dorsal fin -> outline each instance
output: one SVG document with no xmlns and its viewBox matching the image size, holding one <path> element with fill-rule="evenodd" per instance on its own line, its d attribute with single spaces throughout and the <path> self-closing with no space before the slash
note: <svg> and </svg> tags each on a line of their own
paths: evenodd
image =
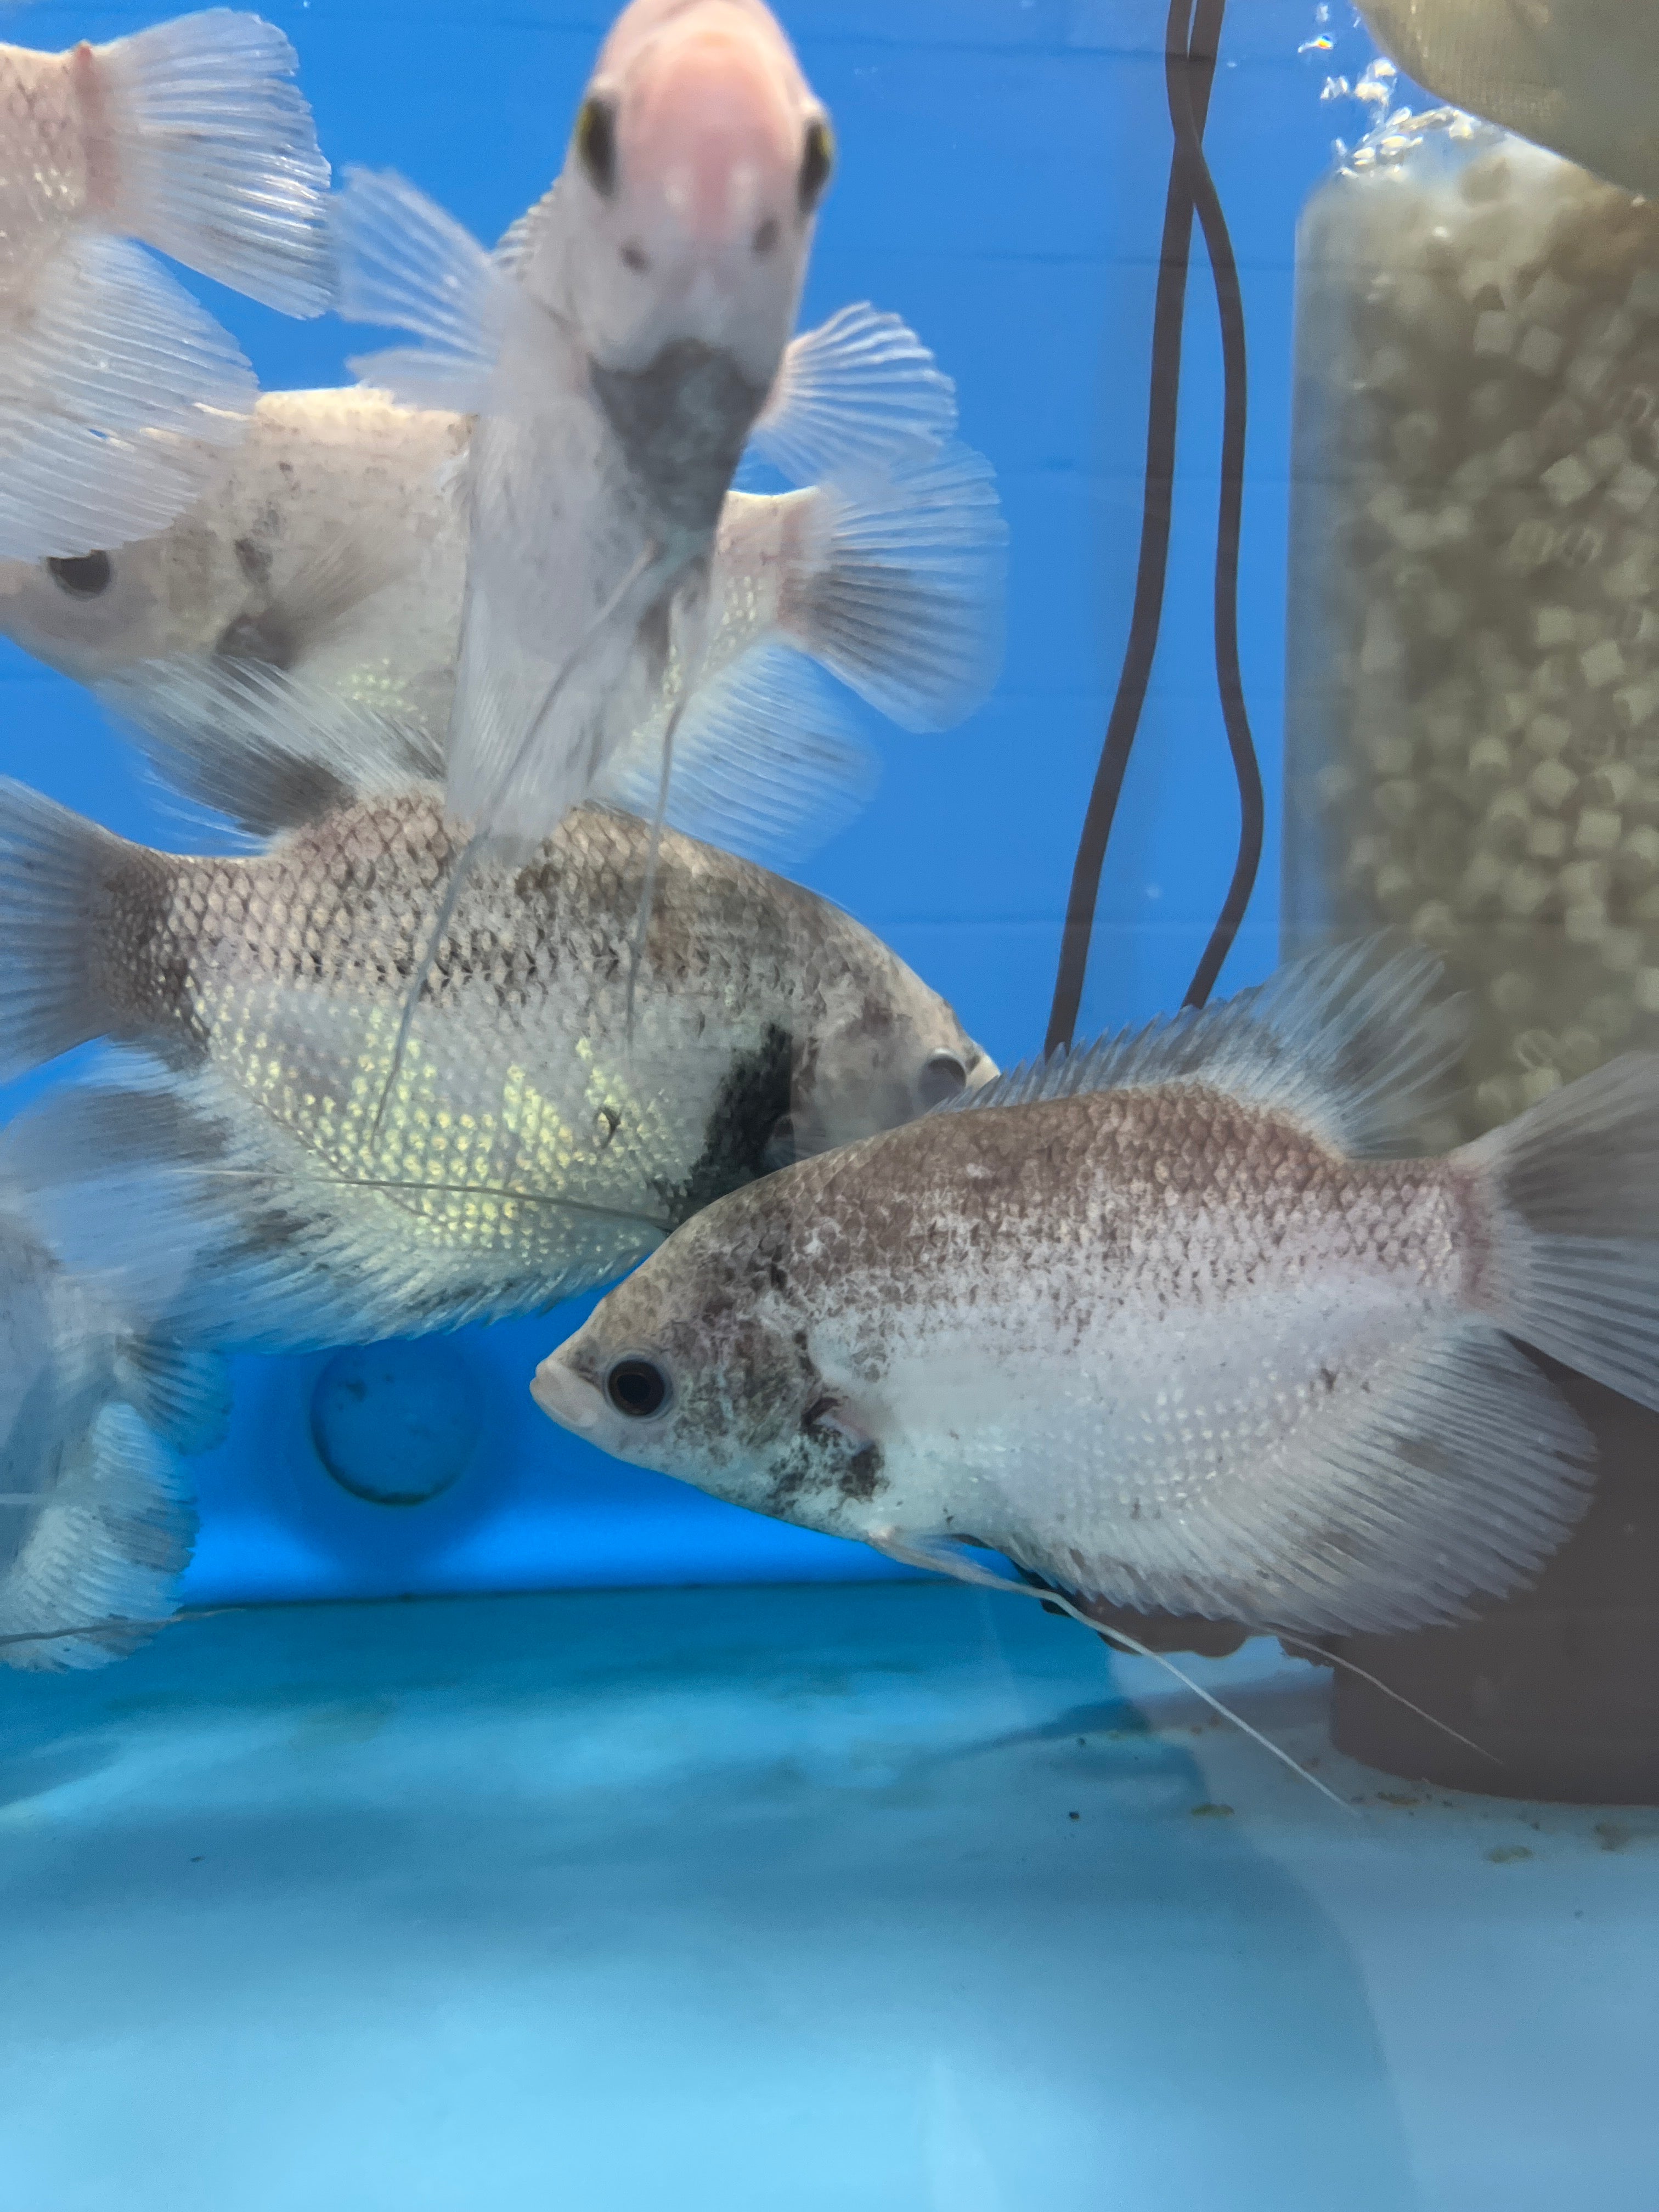
<svg viewBox="0 0 1659 2212">
<path fill-rule="evenodd" d="M 1105 1038 L 1079 1052 L 1024 1065 L 938 1111 L 973 1111 L 1096 1092 L 1192 1082 L 1288 1115 L 1334 1148 L 1353 1157 L 1387 1151 L 1402 1141 L 1431 1089 L 1462 1050 L 1468 1021 L 1463 1001 L 1438 996 L 1443 965 L 1431 953 L 1385 935 L 1330 948 L 1282 966 L 1267 981 L 1204 1010 L 1187 1008 L 1140 1029 Z"/>
<path fill-rule="evenodd" d="M 395 173 L 351 167 L 330 206 L 337 272 L 337 309 L 343 318 L 405 331 L 421 343 L 351 360 L 349 365 L 361 382 L 386 392 L 404 404 L 471 413 L 485 404 L 506 319 L 514 292 L 511 271 L 516 248 L 500 264 L 443 209 Z"/>
<path fill-rule="evenodd" d="M 544 195 L 509 224 L 498 240 L 491 256 L 498 269 L 518 279 L 536 242 L 538 232 L 551 212 L 558 186 L 556 179 Z"/>
</svg>

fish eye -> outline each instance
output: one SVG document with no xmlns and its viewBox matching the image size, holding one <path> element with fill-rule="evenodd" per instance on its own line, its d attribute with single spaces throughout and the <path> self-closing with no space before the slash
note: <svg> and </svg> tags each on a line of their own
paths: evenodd
<svg viewBox="0 0 1659 2212">
<path fill-rule="evenodd" d="M 811 214 L 815 209 L 829 181 L 834 164 L 834 137 L 828 122 L 820 117 L 807 125 L 797 185 L 799 204 L 802 214 Z"/>
<path fill-rule="evenodd" d="M 628 1357 L 615 1362 L 605 1376 L 605 1388 L 609 1401 L 618 1412 L 631 1419 L 646 1419 L 659 1414 L 667 1404 L 672 1393 L 669 1380 L 664 1370 L 652 1361 L 640 1357 Z"/>
<path fill-rule="evenodd" d="M 961 1094 L 966 1087 L 967 1073 L 962 1060 L 953 1052 L 941 1049 L 931 1054 L 923 1065 L 918 1080 L 918 1092 L 924 1107 L 930 1109 Z"/>
<path fill-rule="evenodd" d="M 103 594 L 112 580 L 112 570 L 108 553 L 98 550 L 85 556 L 48 559 L 46 564 L 59 588 L 73 599 L 91 599 Z"/>
<path fill-rule="evenodd" d="M 583 103 L 577 118 L 574 136 L 575 153 L 594 189 L 603 198 L 610 198 L 615 191 L 617 178 L 616 110 L 612 100 L 591 94 Z"/>
</svg>

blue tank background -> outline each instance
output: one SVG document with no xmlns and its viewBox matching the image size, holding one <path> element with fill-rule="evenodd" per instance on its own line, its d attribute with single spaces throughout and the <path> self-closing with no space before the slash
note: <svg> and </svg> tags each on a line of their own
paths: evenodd
<svg viewBox="0 0 1659 2212">
<path fill-rule="evenodd" d="M 1005 1065 L 1041 1049 L 1073 858 L 1127 623 L 1139 529 L 1151 312 L 1169 156 L 1159 0 L 783 0 L 778 9 L 835 120 L 841 152 L 804 302 L 803 325 L 864 297 L 902 313 L 958 382 L 963 434 L 995 462 L 1012 534 L 1007 667 L 994 700 L 967 727 L 939 738 L 879 734 L 885 775 L 870 809 L 798 872 L 878 932 L 955 1005 L 970 1031 Z M 193 1601 L 430 1590 L 838 1577 L 888 1571 L 869 1553 L 732 1510 L 680 1486 L 623 1468 L 550 1425 L 528 1399 L 528 1375 L 592 1303 L 446 1340 L 469 1370 L 483 1425 L 463 1474 L 428 1504 L 394 1509 L 349 1494 L 325 1470 L 313 1441 L 313 1392 L 328 1357 L 238 1361 L 236 1418 L 228 1443 L 197 1465 L 204 1526 L 187 1594 Z M 489 240 L 546 187 L 611 7 L 497 0 L 270 0 L 262 11 L 289 31 L 331 161 L 398 167 Z M 1080 1033 L 1142 1020 L 1179 1002 L 1232 866 L 1237 806 L 1211 672 L 1211 581 L 1219 432 L 1219 356 L 1207 264 L 1196 249 L 1188 307 L 1176 520 L 1163 643 L 1110 855 Z M 1329 69 L 1316 0 L 1238 0 L 1227 21 L 1206 140 L 1242 267 L 1250 331 L 1251 424 L 1240 616 L 1245 686 L 1267 785 L 1269 841 L 1255 902 L 1220 988 L 1256 981 L 1274 962 L 1292 238 L 1297 210 L 1346 123 L 1318 99 Z M 172 807 L 78 689 L 0 643 L 0 766 L 125 834 L 178 849 L 214 843 Z M 285 319 L 190 278 L 242 341 L 267 388 L 337 383 L 374 334 Z M 167 11 L 43 5 L 6 12 L 5 35 L 45 47 L 120 35 Z M 387 1465 L 411 1449 L 393 1389 L 386 1395 Z M 5 1111 L 72 1062 L 0 1098 Z"/>
</svg>

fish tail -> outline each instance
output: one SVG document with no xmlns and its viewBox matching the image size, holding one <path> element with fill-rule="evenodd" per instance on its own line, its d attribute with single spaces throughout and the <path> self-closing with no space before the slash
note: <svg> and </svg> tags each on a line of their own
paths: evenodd
<svg viewBox="0 0 1659 2212">
<path fill-rule="evenodd" d="M 889 465 L 824 483 L 816 491 L 805 558 L 785 575 L 779 624 L 787 641 L 825 666 L 878 710 L 909 731 L 939 731 L 960 721 L 983 702 L 996 681 L 1001 661 L 1006 531 L 990 464 L 965 447 L 916 447 Z"/>
<path fill-rule="evenodd" d="M 137 849 L 24 785 L 0 778 L 0 1081 L 10 1079 L 112 1030 L 117 1018 L 106 988 L 100 921 L 106 896 Z"/>
<path fill-rule="evenodd" d="M 1659 1054 L 1627 1054 L 1542 1100 L 1521 1116 L 1452 1156 L 1455 1163 L 1476 1170 L 1491 1196 L 1489 1243 L 1480 1266 L 1476 1300 L 1504 1328 L 1538 1350 L 1659 1411 Z"/>
<path fill-rule="evenodd" d="M 188 15 L 94 49 L 89 64 L 96 77 L 82 103 L 100 122 L 111 171 L 102 215 L 107 227 L 142 239 L 185 264 L 287 314 L 316 317 L 329 306 L 334 283 L 326 212 L 330 170 L 317 145 L 311 111 L 292 80 L 298 64 L 295 50 L 283 33 L 251 14 L 220 8 Z"/>
<path fill-rule="evenodd" d="M 59 1470 L 0 1582 L 0 1656 L 15 1668 L 52 1672 L 98 1667 L 135 1649 L 176 1606 L 178 1578 L 190 1559 L 197 1522 L 189 1486 L 173 1455 L 131 1406 L 111 1401 L 64 1445 Z M 81 1634 L 10 1643 L 4 1639 L 75 1621 L 97 1622 L 99 1627 Z"/>
</svg>

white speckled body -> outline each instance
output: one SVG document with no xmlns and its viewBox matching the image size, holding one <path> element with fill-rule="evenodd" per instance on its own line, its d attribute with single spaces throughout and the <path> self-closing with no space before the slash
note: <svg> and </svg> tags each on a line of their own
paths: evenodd
<svg viewBox="0 0 1659 2212">
<path fill-rule="evenodd" d="M 675 1370 L 676 1409 L 660 1426 L 601 1417 L 606 1446 L 831 1533 L 864 1536 L 882 1527 L 982 1542 L 1063 1586 L 1128 1605 L 1290 1623 L 1298 1609 L 1273 1565 L 1289 1549 L 1317 1549 L 1306 1462 L 1470 1310 L 1483 1237 L 1474 1182 L 1454 1163 L 1347 1162 L 1286 1116 L 1192 1085 L 1108 1091 L 930 1118 L 799 1167 L 724 1201 L 612 1296 L 556 1359 L 590 1382 L 628 1343 L 665 1347 Z M 826 1412 L 774 1435 L 764 1407 L 731 1377 L 803 1363 Z"/>
<path fill-rule="evenodd" d="M 388 1089 L 402 1001 L 441 905 L 457 842 L 434 787 L 416 786 L 398 797 L 338 808 L 252 858 L 177 858 L 100 837 L 88 894 L 94 1019 L 177 1069 L 219 1130 L 209 1206 L 299 1289 L 276 1321 L 257 1322 L 233 1299 L 210 1299 L 204 1330 L 275 1346 L 416 1329 L 537 1307 L 621 1273 L 696 1208 L 797 1148 L 837 1144 L 921 1110 L 930 1055 L 950 1054 L 958 1085 L 991 1071 L 948 1007 L 872 934 L 822 899 L 733 857 L 667 833 L 629 1024 L 629 960 L 651 833 L 633 817 L 579 810 L 522 868 L 488 863 L 471 872 L 433 961 L 396 1080 Z"/>
</svg>

